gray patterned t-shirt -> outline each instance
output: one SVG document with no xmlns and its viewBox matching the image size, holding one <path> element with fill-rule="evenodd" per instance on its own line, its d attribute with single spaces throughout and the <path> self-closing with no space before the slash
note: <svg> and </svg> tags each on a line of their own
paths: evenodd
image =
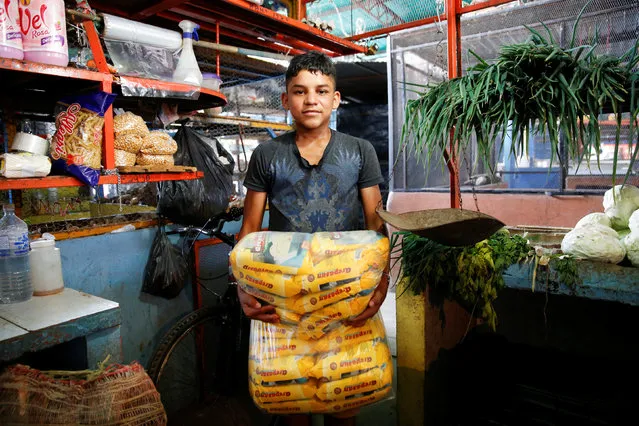
<svg viewBox="0 0 639 426">
<path fill-rule="evenodd" d="M 294 232 L 345 231 L 361 229 L 362 207 L 358 189 L 377 185 L 384 181 L 374 148 L 368 141 L 332 131 L 332 136 L 318 165 L 311 165 L 301 156 L 295 142 L 295 132 L 290 132 L 258 146 L 251 157 L 244 184 L 249 189 L 260 192 L 266 192 L 269 204 L 269 230 Z"/>
</svg>

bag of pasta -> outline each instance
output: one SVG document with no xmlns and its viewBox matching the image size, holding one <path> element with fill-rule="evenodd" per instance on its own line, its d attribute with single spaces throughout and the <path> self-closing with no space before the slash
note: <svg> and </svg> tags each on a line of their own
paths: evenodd
<svg viewBox="0 0 639 426">
<path fill-rule="evenodd" d="M 281 324 L 276 325 L 252 320 L 249 355 L 249 389 L 255 403 L 261 410 L 274 414 L 334 413 L 361 408 L 392 397 L 393 365 L 382 318 L 379 312 L 359 328 L 342 324 L 317 340 L 305 340 L 297 335 L 297 326 Z"/>
<path fill-rule="evenodd" d="M 52 165 L 52 172 L 60 174 L 69 174 L 91 186 L 97 186 L 102 162 L 102 150 L 104 115 L 113 102 L 116 95 L 100 91 L 83 95 L 68 97 L 59 101 L 56 107 L 56 130 L 50 146 L 50 155 L 53 160 Z"/>
</svg>

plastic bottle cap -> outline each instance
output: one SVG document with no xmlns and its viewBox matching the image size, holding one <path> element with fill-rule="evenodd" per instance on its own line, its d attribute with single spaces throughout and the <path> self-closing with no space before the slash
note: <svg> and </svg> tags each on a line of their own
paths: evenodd
<svg viewBox="0 0 639 426">
<path fill-rule="evenodd" d="M 38 248 L 42 248 L 51 246 L 55 246 L 55 240 L 43 239 L 38 239 L 30 242 L 30 245 L 32 249 Z"/>
</svg>

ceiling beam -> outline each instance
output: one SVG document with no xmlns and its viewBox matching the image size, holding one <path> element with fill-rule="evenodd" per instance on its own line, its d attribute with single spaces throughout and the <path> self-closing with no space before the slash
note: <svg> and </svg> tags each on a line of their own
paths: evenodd
<svg viewBox="0 0 639 426">
<path fill-rule="evenodd" d="M 187 2 L 189 0 L 163 0 L 137 12 L 132 14 L 132 19 L 137 20 L 143 20 L 151 16 L 159 14 L 159 13 L 180 5 Z"/>
<path fill-rule="evenodd" d="M 224 24 L 220 22 L 220 35 L 235 39 L 249 44 L 280 53 L 297 55 L 305 52 L 303 50 L 295 49 L 289 49 L 273 42 L 259 40 L 256 36 L 245 35 L 235 30 L 228 28 L 223 28 Z M 179 14 L 169 11 L 156 13 L 156 16 L 175 22 L 179 22 L 185 18 Z M 201 23 L 200 26 L 202 30 L 214 33 L 216 32 L 215 24 L 210 23 Z"/>
</svg>

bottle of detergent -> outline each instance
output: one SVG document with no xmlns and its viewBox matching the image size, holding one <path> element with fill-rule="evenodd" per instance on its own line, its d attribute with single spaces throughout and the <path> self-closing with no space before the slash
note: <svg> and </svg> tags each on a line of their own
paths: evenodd
<svg viewBox="0 0 639 426">
<path fill-rule="evenodd" d="M 64 0 L 20 0 L 19 11 L 18 9 L 20 30 L 22 34 L 22 41 L 24 53 L 24 60 L 62 66 L 68 66 L 68 49 L 66 29 L 65 8 Z"/>
<path fill-rule="evenodd" d="M 23 60 L 23 50 L 22 41 L 18 19 L 18 0 L 5 0 L 0 3 L 0 57 Z"/>
<path fill-rule="evenodd" d="M 197 30 L 200 26 L 189 20 L 183 20 L 178 24 L 183 31 L 182 50 L 177 66 L 173 74 L 173 81 L 189 84 L 196 86 L 201 86 L 203 77 L 198 65 L 193 49 L 193 40 L 198 40 Z"/>
</svg>

